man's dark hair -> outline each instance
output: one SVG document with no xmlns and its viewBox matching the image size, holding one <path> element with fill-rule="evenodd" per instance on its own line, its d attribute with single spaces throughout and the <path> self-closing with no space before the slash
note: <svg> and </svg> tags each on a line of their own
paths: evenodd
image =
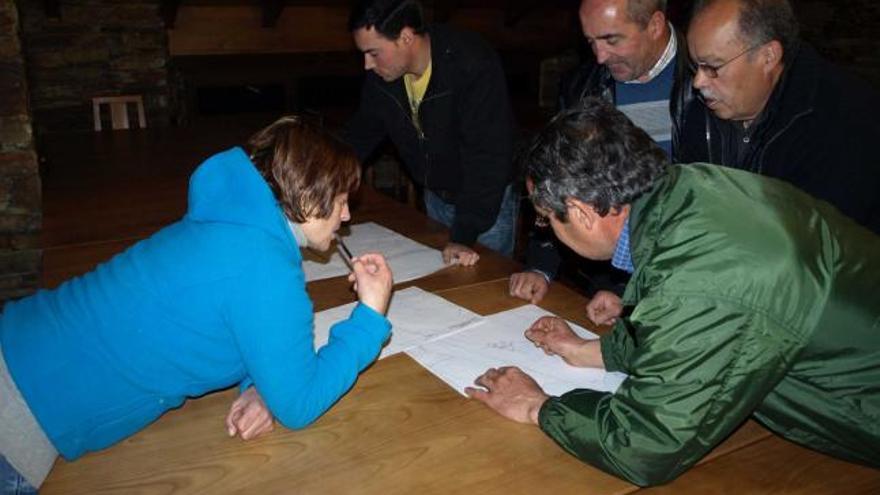
<svg viewBox="0 0 880 495">
<path fill-rule="evenodd" d="M 627 13 L 631 21 L 639 25 L 642 29 L 646 28 L 651 18 L 655 12 L 660 11 L 665 14 L 666 10 L 666 0 L 627 0 Z"/>
<path fill-rule="evenodd" d="M 368 29 L 372 28 L 384 37 L 390 40 L 397 40 L 403 27 L 409 27 L 417 34 L 425 33 L 425 25 L 422 4 L 416 0 L 363 0 L 356 3 L 350 14 L 348 26 L 350 32 L 363 28 Z"/>
<path fill-rule="evenodd" d="M 781 44 L 783 49 L 783 62 L 787 62 L 796 49 L 799 38 L 799 26 L 791 5 L 788 0 L 738 0 L 739 6 L 739 15 L 738 26 L 741 37 L 747 46 L 757 46 L 775 40 Z M 698 14 L 718 0 L 697 0 L 694 4 L 691 19 L 695 18 Z"/>
<path fill-rule="evenodd" d="M 626 116 L 605 100 L 598 98 L 587 98 L 579 108 L 560 112 L 546 125 L 519 160 L 527 167 L 527 174 L 533 185 L 531 200 L 535 206 L 551 210 L 560 221 L 567 221 L 566 201 L 572 197 L 591 205 L 602 216 L 631 203 L 650 189 L 665 175 L 669 162 L 665 153 L 643 130 L 632 123 Z"/>
</svg>

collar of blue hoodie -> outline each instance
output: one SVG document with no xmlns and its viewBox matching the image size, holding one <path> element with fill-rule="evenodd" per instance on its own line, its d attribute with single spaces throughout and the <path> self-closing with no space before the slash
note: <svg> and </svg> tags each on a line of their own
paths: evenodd
<svg viewBox="0 0 880 495">
<path fill-rule="evenodd" d="M 244 225 L 258 228 L 281 241 L 295 252 L 294 256 L 300 258 L 298 243 L 294 238 L 288 223 L 287 219 L 268 185 L 256 169 L 242 148 L 236 147 L 214 155 L 201 164 L 191 176 L 189 186 L 187 219 L 199 222 L 213 222 Z"/>
</svg>

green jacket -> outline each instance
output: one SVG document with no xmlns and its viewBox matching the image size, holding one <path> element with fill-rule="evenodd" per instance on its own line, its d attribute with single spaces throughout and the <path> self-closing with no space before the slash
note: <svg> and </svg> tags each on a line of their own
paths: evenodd
<svg viewBox="0 0 880 495">
<path fill-rule="evenodd" d="M 855 462 L 880 468 L 880 238 L 837 212 L 831 205 L 814 199 L 783 182 L 724 167 L 698 164 L 673 167 L 659 185 L 632 205 L 630 216 L 631 247 L 635 271 L 623 297 L 624 312 L 610 333 L 602 337 L 601 348 L 606 369 L 624 371 L 631 375 L 615 394 L 579 389 L 547 401 L 540 412 L 540 427 L 569 453 L 599 468 L 639 485 L 664 484 L 693 465 L 751 416 L 775 432 L 795 442 Z"/>
</svg>

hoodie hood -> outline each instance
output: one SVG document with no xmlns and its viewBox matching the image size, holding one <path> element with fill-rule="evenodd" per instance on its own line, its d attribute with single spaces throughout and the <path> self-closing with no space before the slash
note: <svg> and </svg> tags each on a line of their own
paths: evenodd
<svg viewBox="0 0 880 495">
<path fill-rule="evenodd" d="M 255 227 L 285 242 L 292 247 L 296 246 L 284 215 L 268 185 L 256 169 L 242 148 L 237 147 L 214 155 L 201 164 L 191 176 L 189 185 L 187 218 L 194 221 L 225 223 Z"/>
</svg>

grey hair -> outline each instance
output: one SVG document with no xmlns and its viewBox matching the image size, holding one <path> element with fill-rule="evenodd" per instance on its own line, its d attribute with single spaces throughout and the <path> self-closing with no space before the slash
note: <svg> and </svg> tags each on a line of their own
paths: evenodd
<svg viewBox="0 0 880 495">
<path fill-rule="evenodd" d="M 664 151 L 640 128 L 636 126 L 622 113 L 607 102 L 599 98 L 587 98 L 580 107 L 558 113 L 537 136 L 528 150 L 519 158 L 528 168 L 527 174 L 533 185 L 531 200 L 535 206 L 551 210 L 560 221 L 567 221 L 567 199 L 574 198 L 589 204 L 602 216 L 631 203 L 648 191 L 666 174 L 669 161 Z"/>
<path fill-rule="evenodd" d="M 637 24 L 643 29 L 647 26 L 654 13 L 658 11 L 666 13 L 667 0 L 627 0 L 627 13 L 631 21 Z"/>
</svg>

